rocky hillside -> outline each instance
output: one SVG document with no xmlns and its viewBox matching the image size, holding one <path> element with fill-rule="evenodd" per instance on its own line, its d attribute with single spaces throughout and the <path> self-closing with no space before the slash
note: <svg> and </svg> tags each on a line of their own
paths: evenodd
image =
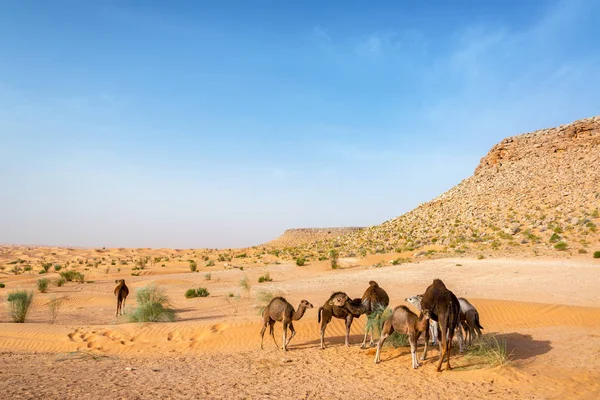
<svg viewBox="0 0 600 400">
<path fill-rule="evenodd" d="M 438 251 L 457 253 L 470 252 L 513 252 L 521 250 L 538 254 L 557 252 L 585 254 L 600 249 L 599 217 L 600 201 L 600 117 L 593 117 L 555 128 L 545 129 L 508 138 L 493 147 L 476 168 L 473 175 L 442 195 L 401 216 L 378 225 L 331 239 L 314 241 L 300 249 L 306 252 L 323 252 L 332 247 L 351 253 L 382 253 L 410 251 L 429 245 L 435 245 Z"/>
<path fill-rule="evenodd" d="M 314 228 L 292 229 L 288 229 L 278 238 L 266 244 L 267 246 L 280 247 L 293 247 L 305 245 L 313 242 L 327 240 L 336 238 L 340 236 L 357 232 L 365 228 L 357 227 L 338 227 L 336 228 Z"/>
</svg>

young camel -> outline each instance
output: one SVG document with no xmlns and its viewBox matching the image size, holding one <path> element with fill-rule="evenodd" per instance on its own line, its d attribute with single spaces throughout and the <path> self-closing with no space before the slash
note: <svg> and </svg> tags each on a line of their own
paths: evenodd
<svg viewBox="0 0 600 400">
<path fill-rule="evenodd" d="M 471 346 L 474 333 L 476 333 L 478 338 L 482 336 L 481 329 L 485 329 L 480 325 L 479 318 L 479 314 L 477 310 L 467 299 L 463 298 L 458 298 L 459 303 L 460 307 L 460 320 L 465 333 L 465 341 Z"/>
<path fill-rule="evenodd" d="M 374 281 L 370 281 L 369 286 L 363 294 L 360 304 L 355 301 L 343 301 L 343 298 L 338 298 L 339 303 L 335 305 L 347 308 L 349 312 L 355 315 L 365 314 L 369 315 L 373 312 L 379 309 L 382 310 L 386 308 L 389 304 L 389 297 L 384 289 L 383 289 Z M 370 326 L 370 329 L 365 329 L 364 338 L 360 348 L 366 348 L 366 342 L 367 334 L 370 333 L 370 346 L 374 345 L 373 334 L 374 326 Z M 346 295 L 346 300 L 351 300 L 347 297 Z"/>
<path fill-rule="evenodd" d="M 430 320 L 429 329 L 429 334 L 431 338 L 431 344 L 435 346 L 435 345 L 439 344 L 438 343 L 437 339 L 438 325 L 436 321 Z M 415 295 L 404 299 L 405 301 L 414 306 L 419 312 L 423 312 L 421 305 L 423 295 Z"/>
<path fill-rule="evenodd" d="M 277 347 L 279 348 L 274 335 L 274 325 L 277 321 L 283 323 L 283 350 L 287 352 L 287 347 L 296 333 L 293 325 L 293 321 L 301 320 L 307 308 L 313 308 L 313 305 L 306 300 L 302 300 L 299 305 L 297 311 L 294 310 L 293 306 L 282 297 L 274 297 L 266 307 L 263 312 L 263 319 L 264 325 L 260 332 L 261 338 L 261 349 L 263 349 L 263 343 L 264 333 L 268 324 L 270 328 L 270 333 Z M 291 336 L 287 340 L 287 330 L 288 326 L 291 332 Z"/>
<path fill-rule="evenodd" d="M 377 350 L 375 360 L 376 364 L 380 362 L 380 356 L 381 348 L 388 336 L 395 332 L 408 335 L 411 348 L 412 365 L 415 370 L 420 366 L 416 356 L 417 342 L 422 332 L 426 332 L 429 327 L 429 322 L 430 316 L 428 311 L 423 312 L 419 317 L 405 306 L 397 306 L 394 310 L 391 316 L 385 321 L 380 338 L 377 345 Z M 425 354 L 427 350 L 427 339 L 425 342 Z"/>
<path fill-rule="evenodd" d="M 324 339 L 326 327 L 333 317 L 345 320 L 346 330 L 345 341 L 345 345 L 349 347 L 349 335 L 351 326 L 354 318 L 360 317 L 360 314 L 353 314 L 344 306 L 347 301 L 350 301 L 357 306 L 361 304 L 361 299 L 350 300 L 346 293 L 342 292 L 334 292 L 326 302 L 318 310 L 318 322 L 321 323 L 320 333 L 321 349 L 325 349 Z"/>
<path fill-rule="evenodd" d="M 125 306 L 125 302 L 127 297 L 129 293 L 129 290 L 125 283 L 125 279 L 114 280 L 117 285 L 114 290 L 114 293 L 117 297 L 117 307 L 116 316 L 118 316 L 120 311 L 123 316 L 123 310 Z"/>
<path fill-rule="evenodd" d="M 460 312 L 460 306 L 457 298 L 444 284 L 441 280 L 435 279 L 425 292 L 422 299 L 421 304 L 424 311 L 429 311 L 432 320 L 437 320 L 441 333 L 440 352 L 440 356 L 436 371 L 441 372 L 441 367 L 445 357 L 447 357 L 446 366 L 446 370 L 451 370 L 450 359 L 452 341 L 456 328 L 459 324 Z M 426 359 L 426 352 L 422 357 Z M 463 336 L 459 329 L 460 336 Z"/>
</svg>

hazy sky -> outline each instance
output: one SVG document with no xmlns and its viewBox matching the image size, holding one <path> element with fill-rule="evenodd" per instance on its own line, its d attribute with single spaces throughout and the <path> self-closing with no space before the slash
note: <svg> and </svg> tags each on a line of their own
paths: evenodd
<svg viewBox="0 0 600 400">
<path fill-rule="evenodd" d="M 600 1 L 396 1 L 382 2 L 320 1 L 10 1 L 0 0 L 0 243 L 141 247 L 230 247 L 260 244 L 293 227 L 374 225 L 401 214 L 442 193 L 470 175 L 491 146 L 505 137 L 600 114 Z"/>
</svg>

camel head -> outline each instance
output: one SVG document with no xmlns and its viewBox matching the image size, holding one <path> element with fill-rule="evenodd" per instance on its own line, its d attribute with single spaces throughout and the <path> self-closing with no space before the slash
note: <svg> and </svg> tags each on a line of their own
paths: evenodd
<svg viewBox="0 0 600 400">
<path fill-rule="evenodd" d="M 306 308 L 313 308 L 313 305 L 309 302 L 306 300 L 302 300 L 300 303 L 300 305 L 305 307 Z"/>
<path fill-rule="evenodd" d="M 429 319 L 431 318 L 430 311 L 431 310 L 424 310 L 423 313 L 423 315 L 425 319 Z"/>
<path fill-rule="evenodd" d="M 422 295 L 415 295 L 404 299 L 405 301 L 406 302 L 413 305 L 414 306 L 418 309 L 420 309 L 420 307 L 422 299 Z"/>
<path fill-rule="evenodd" d="M 345 307 L 343 306 L 347 303 L 345 302 L 352 300 L 344 293 L 337 293 L 330 299 L 329 304 L 330 306 Z"/>
<path fill-rule="evenodd" d="M 122 279 L 115 280 L 115 283 L 120 284 L 124 284 L 125 282 L 125 280 L 123 279 Z"/>
</svg>

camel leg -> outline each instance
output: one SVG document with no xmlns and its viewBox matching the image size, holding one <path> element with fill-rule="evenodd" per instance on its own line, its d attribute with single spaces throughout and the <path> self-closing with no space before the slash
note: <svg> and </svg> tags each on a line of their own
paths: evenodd
<svg viewBox="0 0 600 400">
<path fill-rule="evenodd" d="M 323 310 L 322 316 L 320 333 L 321 345 L 321 349 L 325 349 L 326 347 L 324 343 L 324 339 L 326 328 L 329 322 L 331 321 L 332 317 L 330 313 L 326 313 L 326 312 L 327 311 Z"/>
<path fill-rule="evenodd" d="M 437 322 L 432 320 L 430 323 L 430 330 L 432 343 L 430 344 L 434 345 L 434 346 L 438 344 L 438 324 Z"/>
<path fill-rule="evenodd" d="M 352 315 L 348 315 L 346 318 L 346 327 L 345 346 L 348 347 L 349 347 L 349 336 L 351 327 L 353 320 L 354 317 Z"/>
<path fill-rule="evenodd" d="M 126 298 L 127 297 L 124 297 L 122 302 L 121 309 L 121 315 L 125 314 L 124 313 Z"/>
<path fill-rule="evenodd" d="M 121 303 L 119 299 L 117 302 L 116 316 L 120 315 L 119 314 Z"/>
<path fill-rule="evenodd" d="M 276 341 L 274 333 L 274 327 L 275 321 L 271 319 L 270 321 L 269 319 L 270 330 L 270 334 L 273 339 L 274 342 L 277 348 L 279 349 L 279 347 Z"/>
<path fill-rule="evenodd" d="M 452 340 L 453 338 L 451 334 L 450 336 L 446 342 L 446 370 L 452 370 L 452 368 L 450 364 L 450 357 L 452 344 Z"/>
<path fill-rule="evenodd" d="M 417 369 L 420 365 L 417 359 L 416 352 L 418 336 L 415 331 L 414 333 L 409 333 L 409 339 L 411 350 L 412 363 L 413 369 Z"/>
<path fill-rule="evenodd" d="M 393 332 L 393 328 L 390 322 L 386 321 L 383 328 L 377 345 L 377 349 L 375 359 L 375 364 L 378 364 L 380 361 L 380 356 L 381 348 L 383 344 L 389 335 Z"/>
<path fill-rule="evenodd" d="M 289 322 L 285 321 L 283 323 L 283 350 L 286 351 L 287 351 L 287 330 Z"/>
<path fill-rule="evenodd" d="M 290 338 L 289 338 L 287 343 L 286 346 L 289 345 L 289 344 L 294 336 L 295 336 L 296 332 L 293 326 L 293 324 L 294 323 L 290 322 L 289 326 L 291 333 Z"/>
<path fill-rule="evenodd" d="M 263 349 L 263 344 L 264 334 L 266 330 L 268 323 L 269 322 L 265 321 L 262 328 L 260 333 L 261 339 L 261 349 Z"/>
<path fill-rule="evenodd" d="M 465 352 L 464 351 L 465 340 L 464 339 L 462 330 L 460 326 L 459 325 L 455 331 L 458 335 L 459 351 L 461 353 Z"/>
<path fill-rule="evenodd" d="M 361 349 L 365 349 L 366 347 L 366 342 L 368 331 L 371 330 L 366 327 L 365 328 L 364 337 L 363 341 L 361 345 Z"/>
<path fill-rule="evenodd" d="M 427 358 L 428 344 L 429 342 L 430 326 L 425 329 L 424 345 L 424 349 L 423 353 L 421 357 L 421 360 L 426 360 Z"/>
<path fill-rule="evenodd" d="M 446 354 L 447 345 L 447 330 L 445 326 L 442 326 L 446 324 L 440 324 L 442 329 L 441 330 L 441 340 L 439 343 L 440 352 L 440 356 L 436 370 L 438 371 L 436 372 L 441 372 L 441 368 L 444 358 Z"/>
</svg>

